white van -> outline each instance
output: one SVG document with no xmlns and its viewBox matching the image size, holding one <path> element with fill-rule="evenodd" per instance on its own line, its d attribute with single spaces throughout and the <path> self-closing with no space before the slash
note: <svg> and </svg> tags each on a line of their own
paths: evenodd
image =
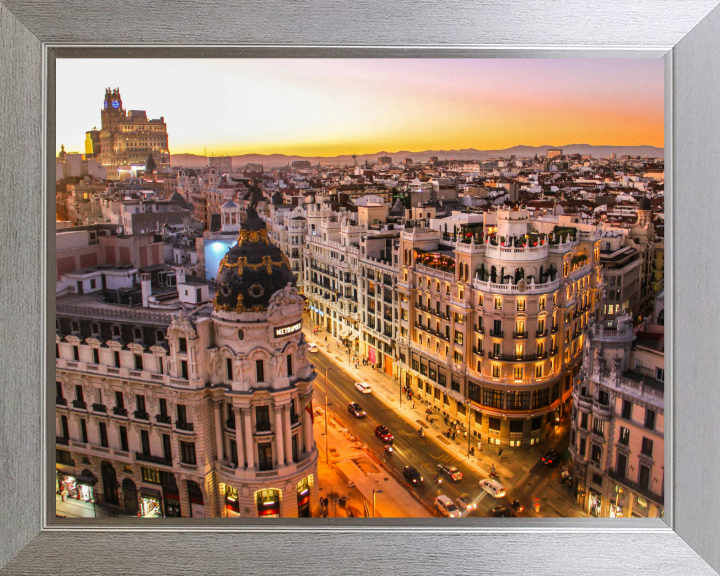
<svg viewBox="0 0 720 576">
<path fill-rule="evenodd" d="M 479 484 L 482 489 L 495 498 L 501 498 L 505 497 L 506 493 L 504 488 L 499 482 L 492 480 L 487 479 L 479 481 Z"/>
</svg>

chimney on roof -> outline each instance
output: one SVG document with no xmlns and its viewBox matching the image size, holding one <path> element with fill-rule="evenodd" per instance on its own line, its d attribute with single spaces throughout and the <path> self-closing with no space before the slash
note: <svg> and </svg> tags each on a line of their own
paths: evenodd
<svg viewBox="0 0 720 576">
<path fill-rule="evenodd" d="M 177 267 L 173 267 L 176 277 L 176 284 L 180 284 L 185 282 L 186 278 L 185 277 L 185 267 L 183 266 L 175 266 Z"/>
<path fill-rule="evenodd" d="M 151 279 L 151 275 L 148 273 L 141 273 L 140 276 L 141 282 L 142 304 L 144 308 L 149 308 L 149 298 L 152 294 Z"/>
</svg>

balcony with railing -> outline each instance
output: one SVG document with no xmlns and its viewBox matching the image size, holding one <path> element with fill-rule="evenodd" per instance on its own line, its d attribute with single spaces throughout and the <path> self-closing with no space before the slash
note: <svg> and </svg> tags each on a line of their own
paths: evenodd
<svg viewBox="0 0 720 576">
<path fill-rule="evenodd" d="M 157 423 L 160 424 L 171 425 L 171 417 L 167 415 L 157 414 L 155 418 Z"/>
<path fill-rule="evenodd" d="M 613 410 L 613 407 L 602 403 L 597 400 L 593 400 L 592 405 L 592 410 L 594 417 L 604 421 L 609 421 L 611 418 Z"/>
<path fill-rule="evenodd" d="M 513 332 L 513 338 L 516 339 L 527 339 L 528 335 L 528 333 L 526 332 Z"/>
<path fill-rule="evenodd" d="M 496 331 L 491 329 L 489 333 L 490 336 L 493 337 L 498 337 L 502 338 L 504 333 L 503 331 Z"/>
<path fill-rule="evenodd" d="M 68 446 L 69 444 L 69 438 L 62 437 L 58 436 L 56 436 L 56 444 Z"/>
<path fill-rule="evenodd" d="M 628 479 L 623 473 L 610 469 L 608 471 L 608 475 L 611 479 L 624 486 L 636 493 L 641 495 L 660 506 L 664 506 L 664 495 L 655 493 L 648 488 Z"/>
<path fill-rule="evenodd" d="M 191 432 L 194 431 L 194 424 L 190 422 L 182 421 L 175 421 L 175 426 L 177 429 Z"/>
<path fill-rule="evenodd" d="M 536 338 L 540 338 L 547 337 L 548 335 L 548 330 L 546 329 L 542 330 L 540 330 L 536 331 Z"/>
<path fill-rule="evenodd" d="M 87 409 L 87 405 L 85 401 L 79 400 L 73 400 L 72 403 L 73 407 L 79 409 Z"/>
<path fill-rule="evenodd" d="M 120 407 L 116 406 L 114 407 L 113 408 L 113 414 L 117 416 L 122 416 L 127 417 L 127 409 L 123 407 Z"/>
<path fill-rule="evenodd" d="M 516 284 L 504 284 L 494 283 L 490 281 L 483 281 L 476 277 L 472 282 L 472 287 L 485 293 L 508 294 L 517 293 L 521 292 Z M 549 281 L 542 284 L 537 284 L 533 282 L 527 284 L 523 294 L 539 294 L 551 292 L 557 289 L 560 285 L 560 279 L 556 278 L 555 280 Z"/>
<path fill-rule="evenodd" d="M 163 466 L 172 467 L 173 465 L 172 459 L 165 458 L 142 453 L 140 452 L 136 452 L 135 456 L 138 461 L 150 463 Z"/>
<path fill-rule="evenodd" d="M 137 410 L 133 412 L 135 420 L 136 419 L 149 421 L 149 417 L 148 413 L 144 411 Z"/>
<path fill-rule="evenodd" d="M 591 396 L 584 396 L 577 391 L 573 394 L 573 398 L 576 406 L 580 411 L 585 412 L 591 412 L 593 400 Z"/>
<path fill-rule="evenodd" d="M 417 323 L 415 323 L 415 327 L 418 329 L 430 334 L 447 342 L 450 342 L 449 336 L 446 335 L 430 328 Z"/>
<path fill-rule="evenodd" d="M 61 406 L 67 406 L 67 400 L 64 398 L 60 398 L 56 397 L 56 405 Z"/>
<path fill-rule="evenodd" d="M 92 403 L 92 410 L 96 412 L 100 412 L 105 413 L 107 412 L 107 409 L 105 405 L 96 403 Z"/>
<path fill-rule="evenodd" d="M 484 335 L 485 331 L 485 329 L 483 326 L 479 326 L 475 325 L 476 326 L 473 326 L 474 331 L 479 334 Z"/>
<path fill-rule="evenodd" d="M 540 354 L 524 354 L 520 355 L 516 354 L 496 354 L 489 350 L 488 354 L 488 358 L 495 360 L 505 361 L 512 362 L 527 362 L 532 361 L 543 360 L 548 358 L 547 352 Z"/>
</svg>

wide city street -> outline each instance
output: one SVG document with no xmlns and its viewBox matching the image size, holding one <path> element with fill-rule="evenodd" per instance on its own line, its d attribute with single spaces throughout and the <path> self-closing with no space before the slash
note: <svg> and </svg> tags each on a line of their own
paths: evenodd
<svg viewBox="0 0 720 576">
<path fill-rule="evenodd" d="M 423 482 L 417 486 L 405 481 L 406 488 L 412 491 L 432 510 L 436 496 L 443 494 L 455 500 L 463 493 L 469 494 L 478 507 L 470 516 L 492 516 L 492 507 L 508 505 L 517 498 L 525 509 L 519 516 L 576 516 L 581 514 L 572 501 L 572 497 L 559 481 L 560 466 L 550 467 L 542 465 L 540 458 L 547 446 L 537 450 L 536 459 L 509 479 L 501 474 L 499 480 L 507 490 L 507 497 L 494 499 L 480 488 L 479 481 L 489 477 L 483 469 L 488 469 L 494 461 L 489 452 L 496 453 L 490 447 L 481 455 L 475 454 L 470 465 L 467 457 L 452 453 L 458 447 L 437 433 L 437 427 L 430 424 L 419 412 L 416 421 L 409 421 L 407 415 L 398 412 L 398 390 L 392 396 L 388 390 L 375 386 L 371 394 L 363 394 L 355 388 L 355 381 L 363 380 L 355 369 L 349 367 L 346 354 L 333 345 L 329 354 L 326 346 L 319 346 L 318 351 L 310 355 L 318 373 L 315 383 L 315 406 L 324 409 L 326 384 L 325 371 L 327 367 L 328 410 L 332 416 L 339 420 L 386 465 L 396 478 L 402 479 L 403 469 L 409 465 L 414 467 L 423 475 Z M 441 474 L 442 484 L 433 483 L 438 464 L 454 465 L 463 473 L 463 479 L 454 482 Z M 394 436 L 392 455 L 387 453 L 381 440 L 373 432 L 378 425 L 385 425 Z M 358 402 L 367 414 L 364 418 L 356 418 L 347 410 L 350 402 Z M 534 498 L 541 498 L 541 514 L 535 514 L 532 505 Z M 564 453 L 567 446 L 567 434 L 558 442 L 557 449 Z M 318 440 L 318 449 L 323 453 L 325 449 L 323 442 Z M 419 437 L 418 430 L 422 427 L 426 432 L 424 437 Z M 438 415 L 433 415 L 430 420 L 437 425 Z M 506 468 L 498 462 L 498 470 Z M 310 337 L 314 342 L 324 340 Z M 388 377 L 379 374 L 375 379 Z M 419 404 L 423 413 L 426 406 Z"/>
</svg>

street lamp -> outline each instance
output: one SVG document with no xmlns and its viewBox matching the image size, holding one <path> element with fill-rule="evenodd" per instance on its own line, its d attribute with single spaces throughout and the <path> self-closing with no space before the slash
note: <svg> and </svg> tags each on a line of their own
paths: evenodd
<svg viewBox="0 0 720 576">
<path fill-rule="evenodd" d="M 378 490 L 374 489 L 373 490 L 373 501 L 372 518 L 375 518 L 376 500 L 376 494 L 381 493 L 383 493 L 383 490 L 379 489 Z"/>
<path fill-rule="evenodd" d="M 467 448 L 467 458 L 470 459 L 470 444 L 471 440 L 472 420 L 472 411 L 469 399 L 465 404 L 466 404 L 468 412 L 468 430 L 467 435 L 468 439 Z"/>
<path fill-rule="evenodd" d="M 326 464 L 329 465 L 328 450 L 328 393 L 327 374 L 329 369 L 325 367 L 325 446 Z"/>
</svg>

